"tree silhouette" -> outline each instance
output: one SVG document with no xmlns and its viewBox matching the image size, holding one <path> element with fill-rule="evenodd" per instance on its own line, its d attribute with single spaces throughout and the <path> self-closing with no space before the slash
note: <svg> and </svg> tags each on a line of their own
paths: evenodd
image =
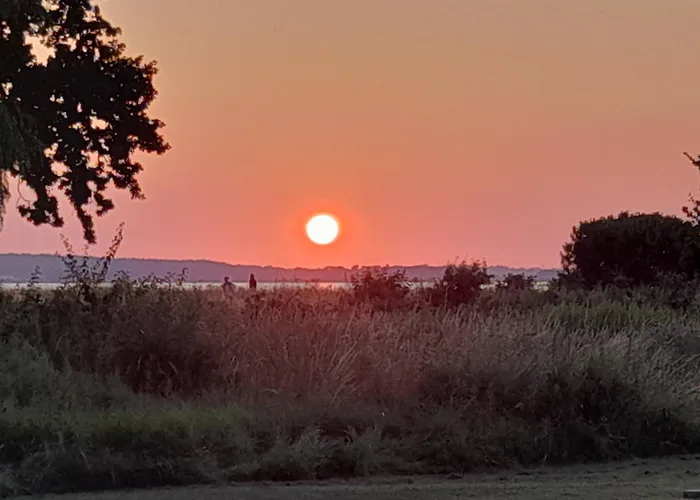
<svg viewBox="0 0 700 500">
<path fill-rule="evenodd" d="M 607 286 L 632 287 L 642 285 L 654 285 L 667 282 L 669 277 L 675 277 L 682 281 L 691 281 L 700 277 L 700 235 L 694 225 L 679 218 L 658 213 L 646 214 L 631 214 L 623 212 L 618 215 L 605 217 L 582 222 L 573 229 L 570 241 L 564 245 L 562 253 L 562 265 L 565 277 L 572 278 L 586 287 Z"/>
<path fill-rule="evenodd" d="M 700 200 L 698 200 L 691 194 L 689 197 L 690 206 L 684 206 L 682 209 L 683 213 L 696 224 L 700 224 Z M 700 155 L 696 159 L 686 152 L 684 154 L 700 171 Z"/>
<path fill-rule="evenodd" d="M 143 166 L 132 158 L 136 151 L 163 154 L 170 148 L 158 131 L 165 125 L 160 121 L 149 117 L 147 111 L 157 94 L 152 81 L 157 71 L 155 63 L 125 55 L 125 45 L 119 41 L 120 30 L 104 19 L 93 0 L 0 0 L 0 177 L 0 204 L 3 210 L 9 195 L 8 176 L 16 178 L 31 189 L 34 199 L 28 201 L 20 193 L 17 207 L 21 216 L 37 225 L 48 224 L 59 228 L 65 223 L 59 212 L 56 191 L 63 192 L 75 210 L 83 228 L 85 239 L 92 244 L 96 240 L 93 215 L 88 209 L 93 206 L 95 215 L 100 216 L 114 209 L 114 202 L 105 194 L 109 187 L 128 190 L 132 198 L 144 198 L 137 177 Z M 45 61 L 39 60 L 34 49 L 38 44 L 50 53 Z"/>
<path fill-rule="evenodd" d="M 692 157 L 691 155 L 686 152 L 684 152 L 684 154 L 696 167 L 700 168 L 700 156 L 699 156 L 696 158 Z"/>
</svg>

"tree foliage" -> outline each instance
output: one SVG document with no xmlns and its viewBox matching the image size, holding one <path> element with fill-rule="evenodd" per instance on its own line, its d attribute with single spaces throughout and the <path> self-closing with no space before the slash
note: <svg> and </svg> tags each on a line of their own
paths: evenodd
<svg viewBox="0 0 700 500">
<path fill-rule="evenodd" d="M 483 286 L 490 285 L 493 277 L 489 272 L 485 262 L 476 261 L 469 264 L 465 261 L 458 264 L 451 264 L 446 267 L 442 278 L 433 285 L 430 290 L 431 300 L 432 304 L 443 304 L 452 307 L 473 303 L 479 296 Z"/>
<path fill-rule="evenodd" d="M 696 224 L 696 225 L 700 224 L 700 200 L 698 200 L 691 194 L 689 198 L 690 206 L 684 206 L 682 210 L 686 217 Z M 696 159 L 686 152 L 685 155 L 691 162 L 696 167 L 700 170 L 700 155 Z"/>
<path fill-rule="evenodd" d="M 152 81 L 157 71 L 155 62 L 144 62 L 143 58 L 126 56 L 126 46 L 119 41 L 120 30 L 109 23 L 92 0 L 0 0 L 0 174 L 3 179 L 0 200 L 3 206 L 8 197 L 7 176 L 15 177 L 32 191 L 33 199 L 18 199 L 18 209 L 21 216 L 37 225 L 48 224 L 59 228 L 65 222 L 59 213 L 57 191 L 64 193 L 75 210 L 88 242 L 95 242 L 93 213 L 100 217 L 115 207 L 106 193 L 109 187 L 128 190 L 133 198 L 144 198 L 137 177 L 143 166 L 132 157 L 136 151 L 163 154 L 170 148 L 159 132 L 164 123 L 148 116 L 147 111 L 157 94 Z M 39 60 L 34 49 L 39 46 L 49 53 L 47 60 Z"/>
<path fill-rule="evenodd" d="M 659 214 L 631 214 L 623 212 L 616 216 L 611 216 L 583 222 L 573 229 L 570 241 L 563 246 L 562 263 L 567 282 L 578 282 L 587 288 L 612 285 L 624 287 L 662 284 L 672 278 L 690 281 L 697 279 L 700 269 L 700 234 L 693 224 L 676 217 Z"/>
</svg>

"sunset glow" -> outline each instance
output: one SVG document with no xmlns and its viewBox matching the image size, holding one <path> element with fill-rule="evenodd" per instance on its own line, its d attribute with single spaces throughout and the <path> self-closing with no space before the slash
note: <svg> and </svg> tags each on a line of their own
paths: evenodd
<svg viewBox="0 0 700 500">
<path fill-rule="evenodd" d="M 562 246 L 578 221 L 626 210 L 680 215 L 690 192 L 696 192 L 699 177 L 682 153 L 700 154 L 700 65 L 692 63 L 700 52 L 700 0 L 474 0 L 355 0 L 346 2 L 269 0 L 226 0 L 198 10 L 185 0 L 113 0 L 104 2 L 103 13 L 122 30 L 128 54 L 157 60 L 159 72 L 154 80 L 158 93 L 151 115 L 165 122 L 164 136 L 173 147 L 165 156 L 137 155 L 145 170 L 139 177 L 146 199 L 134 202 L 127 191 L 111 193 L 117 209 L 96 221 L 98 245 L 89 251 L 99 255 L 106 250 L 119 223 L 126 222 L 120 257 L 199 259 L 288 267 L 443 264 L 456 258 L 485 259 L 491 265 L 558 267 Z M 30 195 L 25 187 L 13 185 L 0 245 L 0 253 L 54 253 L 62 250 L 61 233 L 80 248 L 82 231 L 69 203 L 58 196 L 67 224 L 62 228 L 36 227 L 19 218 L 15 206 Z M 327 247 L 311 244 L 303 231 L 310 215 L 332 212 L 341 223 L 341 238 Z"/>
<path fill-rule="evenodd" d="M 521 500 L 577 495 L 581 498 L 693 497 L 700 480 L 691 476 L 694 444 L 700 440 L 697 360 L 700 319 L 700 0 L 211 0 L 0 0 L 0 306 L 4 427 L 11 431 L 0 483 L 4 496 L 64 494 L 67 500 L 107 489 L 124 500 L 157 500 L 231 497 L 244 488 L 252 498 L 391 498 L 403 490 L 411 500 L 523 496 Z M 464 464 L 497 464 L 501 470 L 491 479 Z"/>
<path fill-rule="evenodd" d="M 339 234 L 339 224 L 335 218 L 327 214 L 320 214 L 311 218 L 306 225 L 306 234 L 311 241 L 319 245 L 327 245 L 336 240 Z"/>
</svg>

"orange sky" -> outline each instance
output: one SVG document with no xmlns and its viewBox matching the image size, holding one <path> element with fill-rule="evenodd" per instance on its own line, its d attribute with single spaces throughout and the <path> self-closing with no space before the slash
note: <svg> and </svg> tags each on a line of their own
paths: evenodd
<svg viewBox="0 0 700 500">
<path fill-rule="evenodd" d="M 313 267 L 361 264 L 442 264 L 456 258 L 485 258 L 491 265 L 558 266 L 560 249 L 576 221 L 624 210 L 678 213 L 700 179 L 681 152 L 700 153 L 700 0 L 326 0 L 106 0 L 103 9 L 107 18 L 122 27 L 130 52 L 158 60 L 161 71 L 155 83 L 161 93 L 152 113 L 166 122 L 165 134 L 173 149 L 163 157 L 147 157 L 141 180 L 147 201 L 132 201 L 119 194 L 116 210 L 98 222 L 98 252 L 107 245 L 119 221 L 127 222 L 120 256 L 211 259 L 239 263 Z M 0 236 L 0 252 L 53 252 L 60 249 L 61 231 L 80 247 L 80 227 L 69 212 L 65 229 L 35 228 L 11 213 Z M 343 238 L 329 247 L 315 247 L 302 236 L 306 217 L 317 211 L 330 211 L 343 222 Z"/>
</svg>

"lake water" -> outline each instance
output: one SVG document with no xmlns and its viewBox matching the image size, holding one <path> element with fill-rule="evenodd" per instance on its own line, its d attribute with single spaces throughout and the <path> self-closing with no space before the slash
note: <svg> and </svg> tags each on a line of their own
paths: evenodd
<svg viewBox="0 0 700 500">
<path fill-rule="evenodd" d="M 345 282 L 327 282 L 315 283 L 293 282 L 257 282 L 258 289 L 291 288 L 300 288 L 308 286 L 316 286 L 320 288 L 350 288 L 352 284 Z M 193 289 L 198 288 L 202 289 L 215 288 L 221 288 L 222 282 L 185 282 L 181 286 L 186 289 Z M 5 289 L 22 289 L 27 287 L 30 283 L 2 283 L 0 286 Z M 64 284 L 58 283 L 36 283 L 37 287 L 48 290 L 60 288 Z M 248 288 L 248 282 L 231 282 L 235 287 Z M 106 283 L 102 286 L 109 286 L 111 283 Z M 166 283 L 161 286 L 168 286 Z"/>
<path fill-rule="evenodd" d="M 300 288 L 312 286 L 324 289 L 349 289 L 352 285 L 348 282 L 316 282 L 312 283 L 302 282 L 258 282 L 258 289 L 293 288 Z M 182 284 L 182 287 L 186 289 L 204 289 L 221 288 L 221 282 L 187 282 Z M 0 283 L 0 288 L 7 289 L 22 289 L 27 287 L 29 283 Z M 38 283 L 37 287 L 47 290 L 56 289 L 64 285 L 60 283 Z M 231 282 L 235 287 L 242 288 L 248 288 L 248 282 Z M 541 290 L 546 289 L 549 283 L 545 282 L 537 282 L 535 288 Z M 429 286 L 433 282 L 418 282 L 416 283 L 411 283 L 411 287 Z M 108 286 L 111 284 L 107 283 L 102 286 Z M 494 285 L 492 285 L 483 288 L 490 288 Z"/>
</svg>

